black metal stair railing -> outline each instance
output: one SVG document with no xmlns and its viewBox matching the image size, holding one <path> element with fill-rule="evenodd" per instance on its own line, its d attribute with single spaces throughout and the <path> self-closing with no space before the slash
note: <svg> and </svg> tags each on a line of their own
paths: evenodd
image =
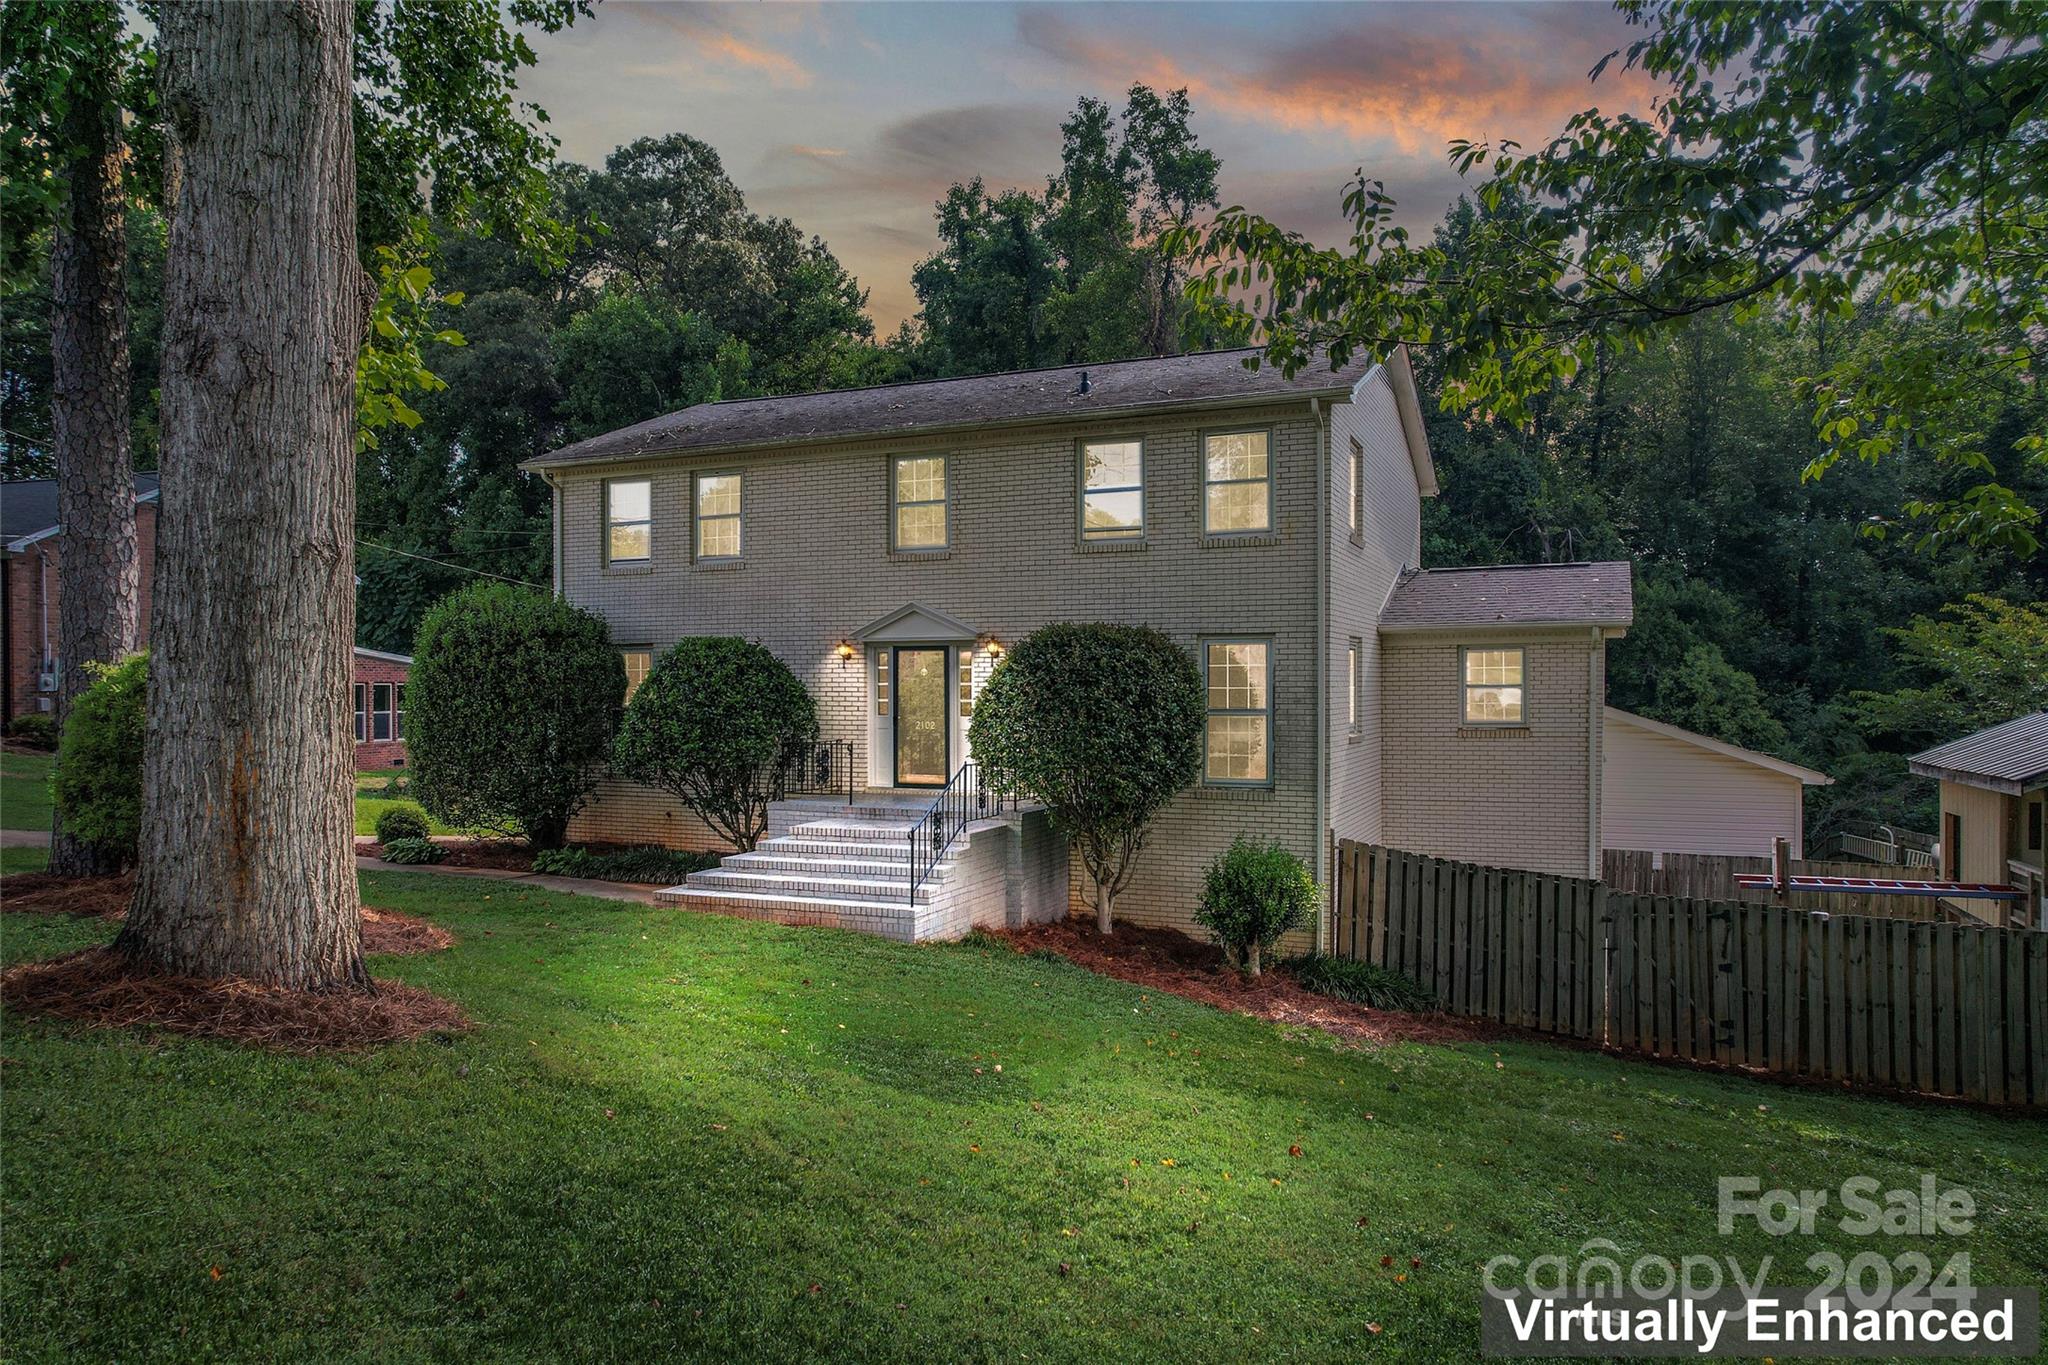
<svg viewBox="0 0 2048 1365">
<path fill-rule="evenodd" d="M 954 774 L 909 832 L 909 902 L 915 908 L 917 891 L 932 872 L 955 837 L 969 822 L 993 817 L 1007 807 L 1014 809 L 1017 799 L 983 784 L 977 764 L 966 763 Z"/>
<path fill-rule="evenodd" d="M 785 754 L 777 769 L 772 787 L 776 801 L 802 795 L 822 795 L 843 797 L 847 805 L 852 805 L 855 797 L 855 748 L 850 740 L 819 740 L 797 746 Z"/>
</svg>

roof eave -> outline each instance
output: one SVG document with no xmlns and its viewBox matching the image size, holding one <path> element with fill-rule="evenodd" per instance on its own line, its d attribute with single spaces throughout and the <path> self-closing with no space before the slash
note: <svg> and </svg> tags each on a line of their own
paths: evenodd
<svg viewBox="0 0 2048 1365">
<path fill-rule="evenodd" d="M 1605 718 L 1733 759 L 1796 779 L 1804 785 L 1833 785 L 1836 780 L 1826 773 L 1691 731 L 1606 704 L 1602 709 Z"/>
<path fill-rule="evenodd" d="M 1499 620 L 1491 621 L 1400 623 L 1380 622 L 1377 627 L 1380 634 L 1453 634 L 1480 631 L 1582 630 L 1598 629 L 1604 632 L 1624 633 L 1632 623 L 1632 617 L 1617 619 L 1597 619 L 1588 617 L 1532 621 Z"/>
<path fill-rule="evenodd" d="M 2048 774 L 2040 774 L 2030 778 L 2006 778 L 1930 763 L 1917 759 L 1908 759 L 1909 771 L 1915 774 L 2013 796 L 2022 795 L 2030 785 L 2048 778 Z"/>
<path fill-rule="evenodd" d="M 698 446 L 663 445 L 621 454 L 571 459 L 554 459 L 552 453 L 518 463 L 519 470 L 536 473 L 682 458 L 715 457 L 822 445 L 955 435 L 970 432 L 1066 425 L 1094 421 L 1154 416 L 1174 412 L 1200 412 L 1305 404 L 1312 399 L 1333 400 L 1347 398 L 1353 390 L 1352 384 L 1339 383 L 1317 388 L 1291 390 L 1283 394 L 1239 395 L 1217 399 L 1177 400 L 1120 406 L 1087 412 L 1039 415 L 1021 418 L 998 418 L 852 434 L 809 434 L 785 439 Z"/>
</svg>

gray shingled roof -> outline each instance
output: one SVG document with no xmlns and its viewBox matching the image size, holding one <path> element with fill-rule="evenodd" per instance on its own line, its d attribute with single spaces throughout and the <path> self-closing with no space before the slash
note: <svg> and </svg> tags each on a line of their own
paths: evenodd
<svg viewBox="0 0 2048 1365">
<path fill-rule="evenodd" d="M 0 484 L 0 541 L 9 544 L 21 538 L 54 529 L 59 525 L 57 481 L 45 480 L 10 481 Z M 160 484 L 156 473 L 138 473 L 133 477 L 137 499 L 156 493 Z"/>
<path fill-rule="evenodd" d="M 1624 561 L 1609 562 L 1424 570 L 1407 575 L 1396 587 L 1381 616 L 1380 628 L 1389 631 L 1444 629 L 1501 625 L 1588 625 L 1627 627 L 1633 620 L 1631 563 Z"/>
<path fill-rule="evenodd" d="M 1954 778 L 2014 794 L 2048 779 L 2048 710 L 2025 715 L 1915 755 L 1909 761 L 1910 770 L 1921 775 Z"/>
<path fill-rule="evenodd" d="M 524 468 L 550 468 L 676 452 L 725 451 L 819 441 L 965 430 L 1014 422 L 1132 414 L 1175 408 L 1342 396 L 1372 367 L 1371 358 L 1358 357 L 1337 372 L 1316 361 L 1289 379 L 1269 364 L 1252 371 L 1242 363 L 1258 350 L 1242 349 L 853 389 L 702 404 L 573 444 L 524 463 Z M 1084 371 L 1089 393 L 1077 393 Z"/>
</svg>

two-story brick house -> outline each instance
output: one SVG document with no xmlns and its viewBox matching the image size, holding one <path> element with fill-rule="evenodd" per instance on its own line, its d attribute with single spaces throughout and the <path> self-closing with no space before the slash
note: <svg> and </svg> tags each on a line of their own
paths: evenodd
<svg viewBox="0 0 2048 1365">
<path fill-rule="evenodd" d="M 1203 777 L 1163 812 L 1117 909 L 1136 923 L 1188 925 L 1207 863 L 1240 833 L 1284 842 L 1327 879 L 1333 837 L 1398 841 L 1407 847 L 1585 876 L 1597 868 L 1604 643 L 1630 624 L 1630 578 L 1626 563 L 1443 573 L 1421 572 L 1420 499 L 1438 491 L 1406 354 L 1285 376 L 1235 351 L 702 405 L 563 448 L 529 463 L 553 485 L 556 591 L 606 618 L 635 682 L 668 645 L 689 634 L 737 634 L 762 641 L 791 667 L 817 697 L 824 736 L 852 753 L 862 815 L 891 838 L 968 761 L 972 700 L 1009 645 L 1051 620 L 1153 625 L 1186 645 L 1209 690 Z M 891 853 L 805 803 L 771 825 L 774 846 L 695 879 L 673 899 L 780 918 L 861 924 L 906 938 L 964 930 L 962 915 L 903 920 Z M 574 837 L 713 848 L 711 835 L 670 797 L 609 779 L 572 829 Z M 989 897 L 972 916 L 1024 918 L 1091 902 L 1083 870 L 1060 849 L 1066 895 Z M 1027 824 L 1022 842 L 979 874 L 1043 884 L 1032 858 L 1048 857 Z"/>
</svg>

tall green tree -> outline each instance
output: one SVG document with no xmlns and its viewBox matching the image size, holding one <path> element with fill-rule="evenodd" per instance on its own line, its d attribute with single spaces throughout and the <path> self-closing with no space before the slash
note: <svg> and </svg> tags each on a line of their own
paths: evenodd
<svg viewBox="0 0 2048 1365">
<path fill-rule="evenodd" d="M 1775 307 L 1816 326 L 1878 300 L 1899 319 L 1943 324 L 1900 331 L 1879 365 L 1845 353 L 1807 366 L 1798 386 L 1819 444 L 1806 469 L 1817 476 L 1849 457 L 1869 463 L 1904 454 L 1964 476 L 1959 487 L 1907 499 L 1895 512 L 1920 536 L 2033 553 L 2040 545 L 2038 507 L 2000 477 L 1974 413 L 2014 385 L 2036 387 L 2039 344 L 2048 331 L 2048 258 L 2037 247 L 2048 222 L 2048 50 L 2039 6 L 1959 0 L 1920 5 L 1624 0 L 1617 7 L 1646 31 L 1623 58 L 1662 89 L 1650 116 L 1587 109 L 1534 151 L 1509 143 L 1452 143 L 1453 166 L 1489 176 L 1479 193 L 1489 209 L 1461 256 L 1410 241 L 1381 182 L 1361 170 L 1343 198 L 1354 231 L 1345 247 L 1321 248 L 1251 212 L 1226 210 L 1200 239 L 1221 262 L 1194 289 L 1202 306 L 1261 323 L 1272 360 L 1288 368 L 1408 340 L 1440 349 L 1443 402 L 1524 421 L 1548 386 L 1687 319 L 1724 310 Z M 2030 466 L 2048 458 L 2048 436 L 2037 426 L 2015 442 Z"/>
</svg>

